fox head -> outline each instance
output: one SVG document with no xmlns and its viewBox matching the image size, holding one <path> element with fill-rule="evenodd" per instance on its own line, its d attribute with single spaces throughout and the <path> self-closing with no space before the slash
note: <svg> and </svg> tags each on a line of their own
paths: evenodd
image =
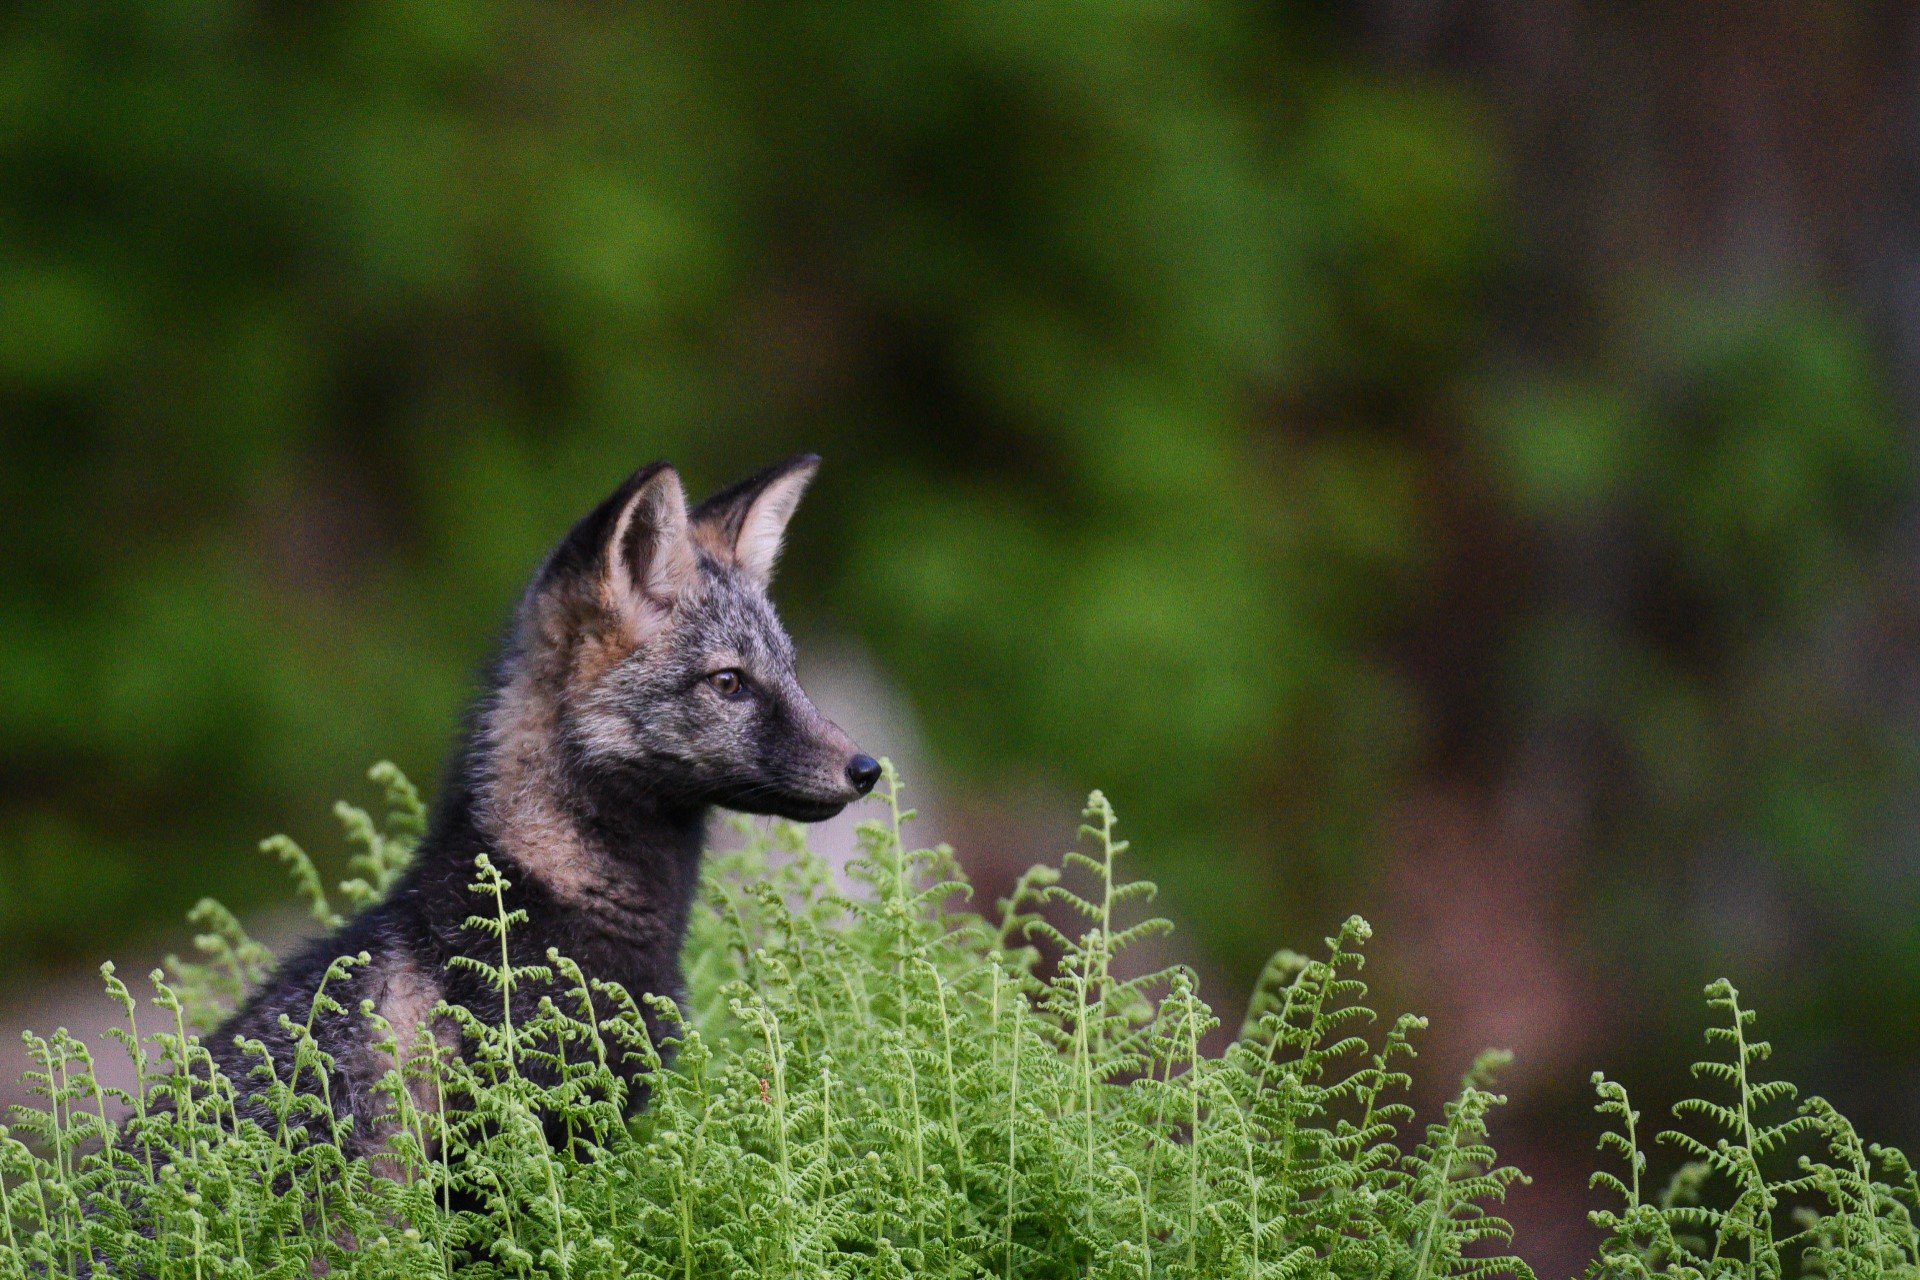
<svg viewBox="0 0 1920 1280">
<path fill-rule="evenodd" d="M 872 788 L 880 767 L 817 709 L 796 679 L 794 652 L 766 594 L 787 525 L 819 459 L 802 454 L 731 487 L 689 512 L 679 476 L 664 462 L 642 468 L 574 528 L 542 566 L 520 607 L 505 682 L 491 710 L 493 749 L 522 759 L 504 762 L 507 774 L 523 773 L 532 756 L 556 751 L 569 766 L 627 781 L 629 792 L 663 806 L 694 809 L 708 804 L 810 822 L 830 817 Z"/>
</svg>

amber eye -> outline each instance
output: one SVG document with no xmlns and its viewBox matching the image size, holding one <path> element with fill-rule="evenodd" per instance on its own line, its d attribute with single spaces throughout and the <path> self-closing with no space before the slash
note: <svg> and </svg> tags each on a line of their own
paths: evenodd
<svg viewBox="0 0 1920 1280">
<path fill-rule="evenodd" d="M 707 678 L 707 683 L 724 698 L 731 700 L 741 697 L 745 693 L 746 683 L 741 673 L 734 669 L 726 669 L 712 673 Z"/>
</svg>

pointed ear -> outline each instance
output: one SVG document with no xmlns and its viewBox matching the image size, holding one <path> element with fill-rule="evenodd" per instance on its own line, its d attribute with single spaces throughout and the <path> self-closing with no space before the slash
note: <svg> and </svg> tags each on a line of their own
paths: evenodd
<svg viewBox="0 0 1920 1280">
<path fill-rule="evenodd" d="M 714 557 L 733 565 L 763 586 L 769 583 L 780 552 L 785 529 L 820 462 L 819 456 L 801 453 L 727 489 L 702 503 L 693 516 L 695 535 Z"/>
<path fill-rule="evenodd" d="M 677 603 L 697 588 L 698 572 L 683 487 L 675 470 L 662 461 L 641 469 L 622 488 L 625 495 L 614 520 L 604 553 L 606 595 L 614 610 L 631 625 L 637 638 L 643 638 L 659 627 Z"/>
</svg>

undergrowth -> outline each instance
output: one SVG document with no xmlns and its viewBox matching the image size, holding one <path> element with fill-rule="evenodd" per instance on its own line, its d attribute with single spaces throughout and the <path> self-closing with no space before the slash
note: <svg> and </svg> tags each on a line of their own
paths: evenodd
<svg viewBox="0 0 1920 1280">
<path fill-rule="evenodd" d="M 319 1049 L 259 1070 L 276 1123 L 242 1120 L 199 1040 L 268 969 L 271 958 L 216 904 L 196 909 L 198 959 L 155 971 L 144 1003 L 105 965 L 139 1086 L 102 1085 L 95 1050 L 63 1032 L 28 1039 L 39 1103 L 0 1128 L 0 1278 L 55 1276 L 680 1277 L 1392 1277 L 1530 1276 L 1496 1210 L 1519 1171 L 1500 1164 L 1487 1138 L 1495 1055 L 1480 1061 L 1436 1120 L 1420 1126 L 1405 1100 L 1420 1018 L 1377 1024 L 1359 974 L 1369 926 L 1350 918 L 1312 959 L 1284 951 L 1268 966 L 1229 1048 L 1207 1052 L 1217 1020 L 1184 966 L 1141 972 L 1139 943 L 1170 928 L 1142 912 L 1153 886 L 1123 877 L 1112 809 L 1097 792 L 1087 805 L 1080 849 L 1023 876 L 1011 898 L 981 915 L 949 850 L 908 848 L 897 782 L 889 769 L 880 820 L 862 825 L 860 855 L 840 873 L 808 851 L 798 827 L 750 825 L 744 850 L 715 859 L 686 953 L 690 996 L 684 1011 L 662 1004 L 673 1043 L 650 1044 L 636 1001 L 600 987 L 555 953 L 548 972 L 487 968 L 494 989 L 557 975 L 571 992 L 529 1025 L 496 1027 L 468 1010 L 444 1009 L 465 1031 L 457 1055 L 424 1038 L 385 1083 L 396 1119 L 384 1154 L 371 1164 L 342 1156 L 340 1122 L 298 1083 L 325 1077 Z M 1595 1076 L 1617 1170 L 1595 1176 L 1618 1206 L 1592 1216 L 1606 1237 L 1591 1271 L 1606 1276 L 1844 1277 L 1916 1273 L 1920 1182 L 1899 1152 L 1866 1146 L 1831 1107 L 1757 1075 L 1767 1051 L 1731 985 L 1710 989 L 1716 1056 L 1696 1069 L 1714 1095 L 1677 1108 L 1704 1136 L 1661 1133 L 1687 1160 L 1664 1190 L 1649 1191 L 1640 1117 L 1620 1087 Z M 386 766 L 387 822 L 341 807 L 357 856 L 345 904 L 369 902 L 397 875 L 424 826 L 418 796 Z M 500 904 L 501 872 L 477 865 L 474 928 L 500 935 L 516 923 Z M 306 854 L 275 840 L 318 920 L 338 918 Z M 623 1119 L 622 1059 L 651 1067 L 646 1108 Z M 535 1054 L 559 1068 L 559 1085 L 537 1086 L 520 1069 Z M 595 1018 L 593 992 L 613 996 L 616 1013 Z"/>
</svg>

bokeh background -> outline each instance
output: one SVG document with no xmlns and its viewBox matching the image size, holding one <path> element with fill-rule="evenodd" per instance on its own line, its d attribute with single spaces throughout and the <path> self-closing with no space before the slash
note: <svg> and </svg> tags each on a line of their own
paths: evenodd
<svg viewBox="0 0 1920 1280">
<path fill-rule="evenodd" d="M 278 829 L 333 853 L 327 806 L 384 755 L 429 781 L 502 617 L 546 544 L 636 464 L 664 455 L 705 490 L 801 447 L 828 459 L 794 529 L 779 594 L 822 695 L 897 757 L 992 896 L 1025 861 L 1064 848 L 1084 789 L 1106 788 L 1227 1015 L 1271 947 L 1308 945 L 1355 909 L 1380 928 L 1370 973 L 1387 1005 L 1429 1012 L 1428 1097 L 1487 1043 L 1518 1052 L 1498 1139 L 1537 1179 L 1514 1202 L 1524 1255 L 1562 1275 L 1585 1258 L 1591 1068 L 1606 1067 L 1661 1113 L 1698 1045 L 1700 983 L 1725 972 L 1760 1005 L 1784 1069 L 1855 1114 L 1872 1136 L 1920 1147 L 1920 25 L 1910 5 L 1466 0 L 667 4 L 47 0 L 0 14 L 0 1026 L 80 1018 L 61 1002 L 107 953 L 138 959 L 184 943 L 180 914 L 203 893 L 259 910 L 284 894 L 256 839 Z"/>
</svg>

